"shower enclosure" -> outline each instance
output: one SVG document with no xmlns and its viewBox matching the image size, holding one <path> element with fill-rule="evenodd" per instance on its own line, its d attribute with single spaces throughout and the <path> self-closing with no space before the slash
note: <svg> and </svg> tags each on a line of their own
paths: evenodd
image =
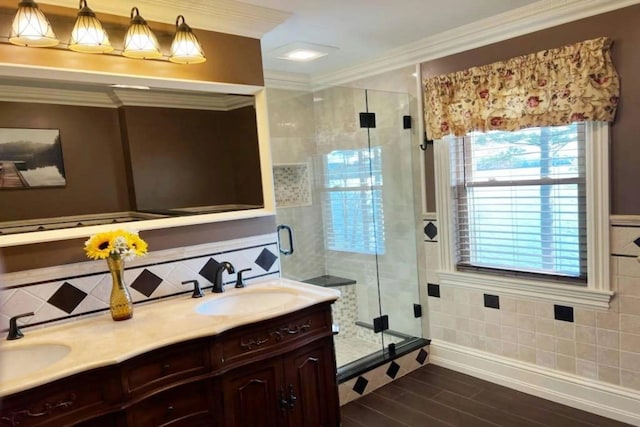
<svg viewBox="0 0 640 427">
<path fill-rule="evenodd" d="M 333 307 L 334 322 L 340 330 L 335 337 L 337 363 L 340 370 L 351 369 L 369 358 L 392 354 L 421 337 L 413 189 L 409 95 L 405 94 L 340 87 L 335 87 L 311 93 L 273 89 L 267 92 L 270 123 L 281 269 L 283 277 L 324 286 L 336 286 L 343 294 Z"/>
</svg>

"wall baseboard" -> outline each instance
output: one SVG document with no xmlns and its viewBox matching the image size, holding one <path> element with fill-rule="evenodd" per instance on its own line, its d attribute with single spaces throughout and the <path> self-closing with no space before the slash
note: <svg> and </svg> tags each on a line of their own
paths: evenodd
<svg viewBox="0 0 640 427">
<path fill-rule="evenodd" d="M 438 340 L 431 340 L 430 363 L 470 375 L 488 381 L 582 410 L 635 425 L 640 425 L 640 393 L 629 389 L 538 366 L 474 349 Z"/>
</svg>

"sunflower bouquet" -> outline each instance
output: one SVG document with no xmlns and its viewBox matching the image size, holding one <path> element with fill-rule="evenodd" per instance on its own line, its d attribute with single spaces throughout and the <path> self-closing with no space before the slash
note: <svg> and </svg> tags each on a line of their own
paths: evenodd
<svg viewBox="0 0 640 427">
<path fill-rule="evenodd" d="M 138 256 L 144 256 L 147 252 L 148 246 L 146 242 L 140 238 L 137 232 L 122 230 L 113 231 L 98 233 L 90 237 L 85 243 L 84 249 L 88 258 L 96 260 L 109 258 L 129 261 Z"/>
</svg>

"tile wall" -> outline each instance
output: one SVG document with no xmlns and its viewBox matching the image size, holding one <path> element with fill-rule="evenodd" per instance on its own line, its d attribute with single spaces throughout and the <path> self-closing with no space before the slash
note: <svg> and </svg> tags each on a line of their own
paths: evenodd
<svg viewBox="0 0 640 427">
<path fill-rule="evenodd" d="M 197 280 L 204 289 L 211 287 L 217 264 L 223 261 L 230 261 L 237 271 L 247 268 L 253 269 L 244 275 L 248 284 L 253 280 L 280 276 L 280 266 L 275 233 L 253 237 L 160 251 L 152 251 L 147 255 L 126 264 L 125 279 L 135 304 L 171 297 L 190 294 L 193 286 L 181 284 L 188 280 Z M 108 311 L 112 280 L 104 260 L 99 260 L 35 270 L 17 272 L 3 275 L 0 293 L 0 330 L 7 331 L 10 316 L 34 311 L 34 316 L 24 318 L 20 321 L 26 328 L 67 321 L 80 317 Z M 224 280 L 226 284 L 235 283 L 235 274 L 225 274 Z"/>
<path fill-rule="evenodd" d="M 579 376 L 640 391 L 640 263 L 636 258 L 640 253 L 640 220 L 636 223 L 611 226 L 611 285 L 615 295 L 608 310 L 593 310 L 461 288 L 438 286 L 436 269 L 438 264 L 437 222 L 427 218 L 424 222 L 430 338 L 445 341 Z"/>
</svg>

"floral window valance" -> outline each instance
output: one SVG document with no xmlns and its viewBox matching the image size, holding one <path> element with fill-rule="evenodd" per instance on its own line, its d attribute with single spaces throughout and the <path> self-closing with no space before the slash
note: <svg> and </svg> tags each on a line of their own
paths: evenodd
<svg viewBox="0 0 640 427">
<path fill-rule="evenodd" d="M 462 71 L 430 78 L 425 81 L 425 120 L 427 135 L 430 139 L 438 139 L 449 134 L 461 136 L 471 131 L 505 130 L 512 131 L 528 127 L 561 125 L 577 121 L 613 121 L 619 97 L 619 79 L 610 56 L 611 39 L 603 37 L 555 49 L 548 50 Z"/>
</svg>

